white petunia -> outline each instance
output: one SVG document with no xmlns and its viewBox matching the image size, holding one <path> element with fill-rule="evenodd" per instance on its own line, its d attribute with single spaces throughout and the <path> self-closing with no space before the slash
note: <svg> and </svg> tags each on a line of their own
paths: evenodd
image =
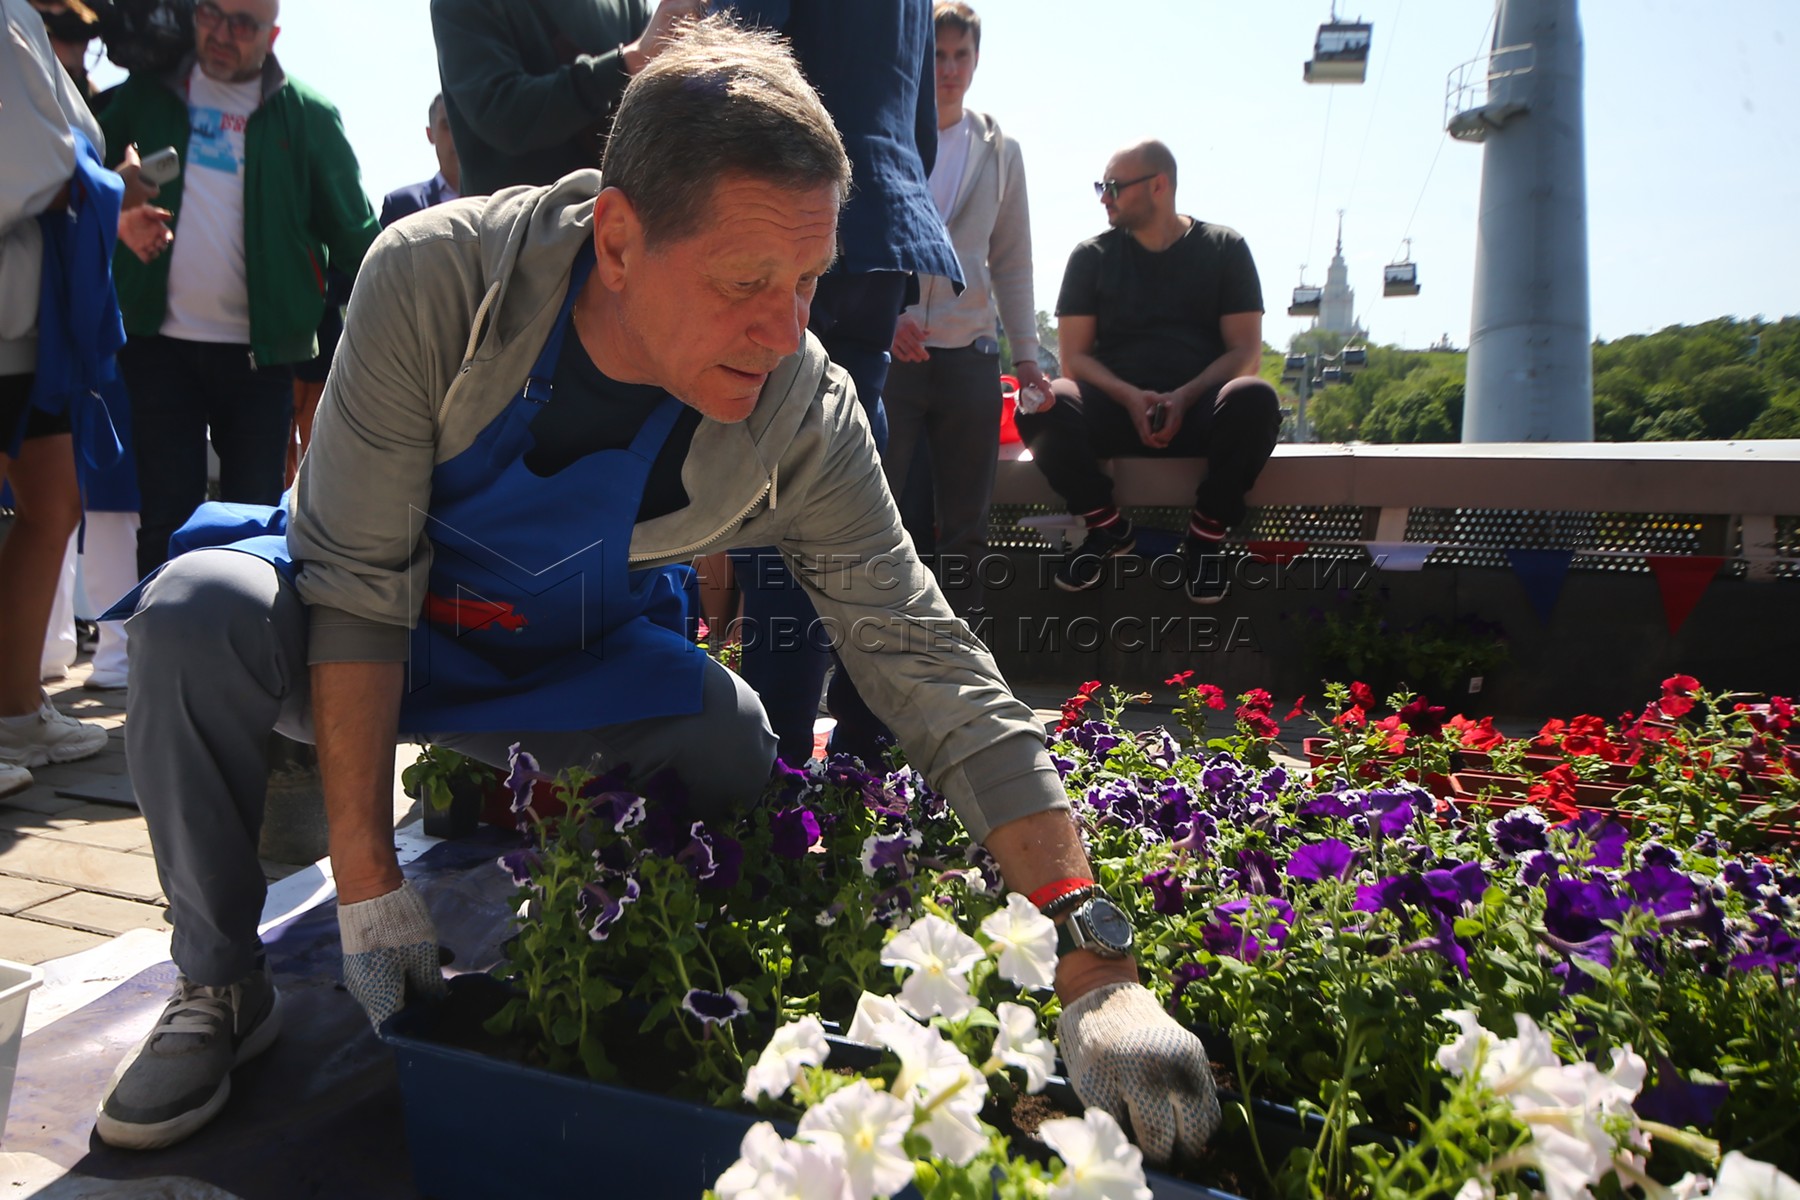
<svg viewBox="0 0 1800 1200">
<path fill-rule="evenodd" d="M 861 1080 L 837 1091 L 805 1113 L 798 1124 L 798 1137 L 815 1145 L 834 1149 L 844 1163 L 854 1200 L 870 1200 L 900 1191 L 914 1180 L 914 1166 L 902 1143 L 914 1120 L 913 1105 L 906 1100 L 873 1088 L 867 1080 Z"/>
<path fill-rule="evenodd" d="M 1042 1091 L 1055 1064 L 1055 1050 L 1050 1041 L 1042 1036 L 1033 1011 L 1025 1006 L 1002 1001 L 996 1008 L 999 1029 L 994 1046 L 994 1053 L 1004 1064 L 1021 1068 L 1027 1075 L 1027 1092 L 1034 1093 Z"/>
<path fill-rule="evenodd" d="M 860 996 L 850 1025 L 845 1034 L 849 1040 L 870 1045 L 886 1045 L 887 1041 L 881 1027 L 891 1022 L 913 1023 L 912 1018 L 890 997 L 865 992 Z"/>
<path fill-rule="evenodd" d="M 720 1176 L 713 1188 L 721 1200 L 852 1200 L 849 1178 L 842 1158 L 831 1147 L 803 1144 L 782 1139 L 769 1122 L 759 1122 L 747 1132 L 740 1146 L 740 1158 Z"/>
<path fill-rule="evenodd" d="M 908 1019 L 889 1021 L 878 1026 L 884 1044 L 900 1058 L 900 1068 L 891 1093 L 930 1111 L 930 1116 L 917 1130 L 928 1139 L 935 1154 L 963 1167 L 987 1145 L 987 1131 L 978 1117 L 987 1095 L 986 1078 L 937 1029 Z"/>
<path fill-rule="evenodd" d="M 803 1066 L 822 1066 L 829 1052 L 821 1022 L 814 1016 L 806 1016 L 777 1030 L 747 1075 L 743 1098 L 753 1102 L 761 1095 L 779 1100 L 798 1080 Z"/>
<path fill-rule="evenodd" d="M 883 965 L 905 967 L 911 970 L 899 994 L 900 1005 L 921 1020 L 940 1013 L 950 1020 L 960 1020 L 976 1007 L 965 975 L 983 956 L 980 945 L 950 922 L 933 914 L 926 916 L 888 942 L 880 960 Z"/>
<path fill-rule="evenodd" d="M 1081 1118 L 1062 1118 L 1044 1122 L 1039 1129 L 1039 1137 L 1055 1151 L 1065 1166 L 1052 1182 L 1048 1194 L 1049 1200 L 1151 1200 L 1152 1194 L 1145 1180 L 1141 1151 L 1130 1143 L 1115 1119 L 1102 1109 L 1088 1108 Z"/>
<path fill-rule="evenodd" d="M 1027 897 L 1015 892 L 1008 895 L 1006 908 L 992 914 L 981 923 L 980 929 L 990 940 L 989 953 L 997 957 L 999 974 L 1024 988 L 1048 988 L 1054 985 L 1057 933 L 1054 923 L 1040 912 Z"/>
<path fill-rule="evenodd" d="M 1491 1184 L 1478 1176 L 1466 1180 L 1455 1195 L 1454 1200 L 1494 1200 L 1495 1192 Z"/>
<path fill-rule="evenodd" d="M 1800 1183 L 1770 1164 L 1751 1159 L 1736 1150 L 1724 1156 L 1710 1195 L 1713 1200 L 1800 1200 Z"/>
</svg>

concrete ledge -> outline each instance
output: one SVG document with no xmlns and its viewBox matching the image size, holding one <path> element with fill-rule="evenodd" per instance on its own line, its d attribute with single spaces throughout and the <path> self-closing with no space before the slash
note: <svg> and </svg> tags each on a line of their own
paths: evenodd
<svg viewBox="0 0 1800 1200">
<path fill-rule="evenodd" d="M 1251 505 L 1358 506 L 1372 508 L 1469 508 L 1722 514 L 1771 514 L 1793 509 L 1800 494 L 1800 440 L 1668 443 L 1507 443 L 1399 446 L 1349 444 L 1279 445 L 1248 498 Z M 1203 460 L 1121 458 L 1102 462 L 1116 482 L 1118 503 L 1130 506 L 1182 506 L 1190 502 Z M 995 504 L 1062 504 L 1016 444 L 1002 447 L 994 497 Z"/>
</svg>

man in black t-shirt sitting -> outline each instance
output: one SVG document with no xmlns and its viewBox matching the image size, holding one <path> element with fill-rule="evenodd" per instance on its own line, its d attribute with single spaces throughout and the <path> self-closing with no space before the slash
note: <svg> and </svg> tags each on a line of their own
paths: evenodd
<svg viewBox="0 0 1800 1200">
<path fill-rule="evenodd" d="M 1187 595 L 1197 603 L 1214 603 L 1226 595 L 1230 571 L 1221 547 L 1226 533 L 1245 513 L 1244 499 L 1277 442 L 1279 397 L 1258 375 L 1262 350 L 1262 303 L 1259 279 L 1248 247 L 1237 231 L 1176 213 L 1176 162 L 1165 144 L 1152 139 L 1114 154 L 1097 189 L 1111 229 L 1078 245 L 1070 256 L 1056 307 L 1063 377 L 1053 381 L 1054 403 L 1037 413 L 1019 415 L 1016 425 L 1049 482 L 1086 524 L 1087 538 L 1056 569 L 1053 582 L 1065 591 L 1089 591 L 1105 581 L 1108 559 L 1134 551 L 1136 531 L 1113 503 L 1113 484 L 1098 460 L 1116 456 L 1206 457 L 1181 551 Z"/>
</svg>

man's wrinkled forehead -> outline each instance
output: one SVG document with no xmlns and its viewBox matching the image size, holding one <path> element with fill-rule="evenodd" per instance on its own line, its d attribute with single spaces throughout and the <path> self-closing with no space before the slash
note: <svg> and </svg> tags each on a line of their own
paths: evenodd
<svg viewBox="0 0 1800 1200">
<path fill-rule="evenodd" d="M 220 10 L 228 15 L 238 13 L 246 13 L 265 23 L 273 24 L 279 19 L 280 11 L 279 0 L 213 0 Z"/>
</svg>

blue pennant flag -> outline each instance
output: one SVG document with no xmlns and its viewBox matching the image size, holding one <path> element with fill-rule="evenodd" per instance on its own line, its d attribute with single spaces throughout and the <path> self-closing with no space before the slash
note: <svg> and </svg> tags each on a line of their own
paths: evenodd
<svg viewBox="0 0 1800 1200">
<path fill-rule="evenodd" d="M 1542 624 L 1547 627 L 1566 578 L 1574 554 L 1572 550 L 1508 549 L 1506 555 L 1513 570 L 1524 588 Z"/>
</svg>

